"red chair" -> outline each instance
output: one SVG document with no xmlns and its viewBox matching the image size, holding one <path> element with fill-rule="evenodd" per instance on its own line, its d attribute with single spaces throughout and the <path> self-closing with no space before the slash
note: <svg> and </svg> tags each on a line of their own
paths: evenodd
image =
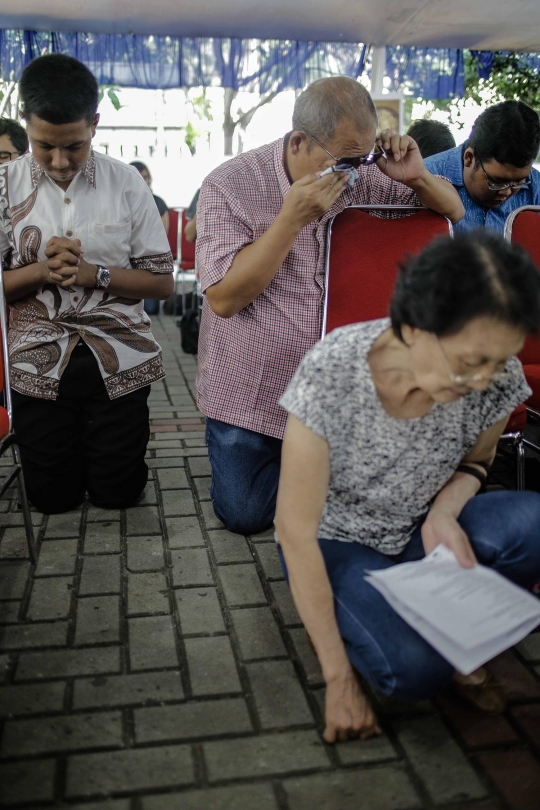
<svg viewBox="0 0 540 810">
<path fill-rule="evenodd" d="M 410 254 L 417 254 L 436 237 L 452 235 L 452 226 L 449 220 L 433 211 L 411 206 L 352 206 L 335 216 L 330 224 L 326 266 L 326 281 L 322 336 L 340 326 L 356 322 L 376 319 L 387 316 L 397 273 L 398 266 Z M 396 218 L 382 218 L 375 213 L 407 214 Z"/>
<path fill-rule="evenodd" d="M 177 233 L 177 259 L 180 260 L 175 262 L 174 283 L 175 294 L 174 301 L 173 315 L 178 315 L 179 299 L 176 292 L 179 280 L 181 284 L 181 293 L 182 313 L 186 312 L 186 284 L 191 284 L 195 287 L 197 280 L 195 269 L 195 243 L 190 243 L 185 237 L 185 227 L 188 220 L 186 216 L 186 211 L 182 210 L 181 215 L 176 211 Z M 169 232 L 169 243 L 171 244 L 172 236 L 172 232 L 170 227 Z"/>
<path fill-rule="evenodd" d="M 540 271 L 540 206 L 522 206 L 511 213 L 505 222 L 504 236 L 506 240 L 519 245 L 528 252 Z M 540 335 L 527 336 L 523 350 L 519 354 L 526 378 L 533 392 L 525 404 L 527 411 L 540 419 Z M 523 436 L 526 420 L 522 417 L 515 420 L 516 412 L 511 416 L 505 435 L 501 438 L 509 438 L 513 440 L 517 453 L 517 467 L 518 489 L 523 489 L 525 485 L 525 461 L 524 444 L 540 452 L 540 448 L 535 445 Z"/>
<path fill-rule="evenodd" d="M 30 557 L 32 564 L 37 564 L 37 555 L 32 522 L 26 491 L 17 441 L 13 428 L 12 403 L 9 362 L 7 308 L 4 291 L 3 274 L 0 265 L 0 325 L 2 349 L 0 357 L 0 390 L 4 392 L 4 401 L 5 407 L 0 406 L 0 458 L 11 448 L 14 463 L 13 467 L 1 468 L 6 470 L 6 477 L 0 488 L 0 497 L 16 479 L 18 490 L 18 498 L 22 508 L 26 536 Z"/>
<path fill-rule="evenodd" d="M 178 232 L 179 224 L 179 209 L 168 209 L 169 219 L 169 229 L 167 235 L 168 240 L 173 259 L 174 260 L 178 259 L 179 241 L 179 236 Z"/>
<path fill-rule="evenodd" d="M 186 223 L 187 223 L 186 211 L 184 209 L 181 216 L 181 232 L 179 233 L 180 239 L 180 269 L 186 271 L 195 269 L 195 243 L 188 242 L 184 235 Z"/>
</svg>

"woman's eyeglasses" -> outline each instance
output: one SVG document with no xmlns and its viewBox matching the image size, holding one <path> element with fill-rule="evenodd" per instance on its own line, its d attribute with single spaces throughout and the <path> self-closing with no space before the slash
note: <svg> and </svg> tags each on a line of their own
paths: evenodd
<svg viewBox="0 0 540 810">
<path fill-rule="evenodd" d="M 522 181 L 514 183 L 496 183 L 490 178 L 485 169 L 481 160 L 479 160 L 480 165 L 484 174 L 489 189 L 493 191 L 500 191 L 508 189 L 515 191 L 528 187 L 531 182 L 529 178 L 530 175 Z"/>
<path fill-rule="evenodd" d="M 381 148 L 364 156 L 350 156 L 338 158 L 333 155 L 325 146 L 306 130 L 303 130 L 308 137 L 320 146 L 339 166 L 344 165 L 350 166 L 354 168 L 358 168 L 361 166 L 370 165 L 372 164 L 382 157 L 385 157 L 385 153 Z"/>
<path fill-rule="evenodd" d="M 512 376 L 509 372 L 503 371 L 490 374 L 475 373 L 471 375 L 456 375 L 451 369 L 449 361 L 438 336 L 434 335 L 437 342 L 445 369 L 452 384 L 459 386 L 467 385 L 471 383 L 486 382 L 484 381 L 494 382 L 506 380 Z"/>
</svg>

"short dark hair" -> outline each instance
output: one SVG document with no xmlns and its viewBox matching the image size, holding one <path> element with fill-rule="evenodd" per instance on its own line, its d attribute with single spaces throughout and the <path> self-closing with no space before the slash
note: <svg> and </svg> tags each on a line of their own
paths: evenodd
<svg viewBox="0 0 540 810">
<path fill-rule="evenodd" d="M 400 269 L 390 309 L 393 331 L 401 339 L 401 326 L 406 325 L 432 333 L 440 337 L 455 334 L 476 317 L 490 317 L 523 329 L 527 333 L 540 329 L 540 274 L 530 256 L 520 247 L 507 242 L 499 235 L 483 229 L 470 233 L 462 234 L 453 239 L 447 237 L 433 241 L 419 256 L 409 259 Z"/>
<path fill-rule="evenodd" d="M 476 161 L 488 161 L 493 159 L 502 164 L 507 164 L 520 168 L 527 166 L 537 158 L 540 147 L 540 120 L 538 114 L 523 102 L 517 101 L 505 101 L 488 108 L 475 121 L 471 135 L 465 146 L 474 148 Z"/>
<path fill-rule="evenodd" d="M 28 121 L 32 114 L 49 123 L 57 125 L 77 122 L 83 119 L 91 123 L 97 111 L 99 96 L 98 84 L 93 74 L 83 63 L 70 56 L 62 54 L 47 54 L 32 61 L 23 71 L 19 86 L 19 90 L 24 116 Z"/>
<path fill-rule="evenodd" d="M 406 134 L 415 140 L 423 158 L 446 151 L 455 147 L 456 143 L 454 138 L 448 126 L 441 122 L 428 119 L 423 119 L 414 121 Z"/>
<path fill-rule="evenodd" d="M 150 175 L 150 172 L 147 166 L 143 162 L 139 161 L 133 161 L 128 165 L 135 167 L 139 173 L 142 173 L 145 169 Z"/>
<path fill-rule="evenodd" d="M 29 142 L 27 134 L 25 130 L 17 121 L 7 118 L 0 118 L 0 136 L 7 135 L 11 141 L 16 150 L 21 154 L 25 153 L 29 147 Z"/>
</svg>

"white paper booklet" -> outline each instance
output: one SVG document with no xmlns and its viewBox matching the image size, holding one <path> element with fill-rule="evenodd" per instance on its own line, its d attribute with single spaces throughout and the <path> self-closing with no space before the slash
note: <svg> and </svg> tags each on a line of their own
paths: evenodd
<svg viewBox="0 0 540 810">
<path fill-rule="evenodd" d="M 380 592 L 397 613 L 462 674 L 467 675 L 495 656 L 522 640 L 540 621 L 540 601 L 496 572 L 478 563 L 472 570 L 460 567 L 452 551 L 440 544 L 432 553 L 419 562 L 399 564 L 385 570 L 367 572 L 366 580 Z"/>
</svg>

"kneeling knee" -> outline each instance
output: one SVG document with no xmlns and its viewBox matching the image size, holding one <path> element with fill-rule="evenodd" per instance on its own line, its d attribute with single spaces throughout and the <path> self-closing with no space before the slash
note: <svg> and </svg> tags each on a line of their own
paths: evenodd
<svg viewBox="0 0 540 810">
<path fill-rule="evenodd" d="M 78 495 L 70 497 L 48 497 L 44 498 L 36 497 L 28 497 L 31 503 L 37 511 L 47 515 L 60 514 L 68 512 L 76 509 L 80 506 L 84 499 L 84 491 Z"/>
<path fill-rule="evenodd" d="M 433 650 L 428 650 L 426 655 L 419 656 L 411 655 L 400 661 L 392 667 L 392 679 L 385 678 L 383 684 L 372 684 L 389 697 L 406 702 L 413 702 L 430 699 L 443 687 L 450 681 L 453 673 L 453 667 Z"/>
<path fill-rule="evenodd" d="M 259 513 L 255 513 L 248 509 L 239 509 L 223 508 L 217 503 L 213 503 L 214 511 L 219 520 L 221 520 L 229 531 L 244 535 L 251 535 L 259 533 L 266 530 L 272 526 L 273 522 L 273 517 L 263 515 Z"/>
</svg>

